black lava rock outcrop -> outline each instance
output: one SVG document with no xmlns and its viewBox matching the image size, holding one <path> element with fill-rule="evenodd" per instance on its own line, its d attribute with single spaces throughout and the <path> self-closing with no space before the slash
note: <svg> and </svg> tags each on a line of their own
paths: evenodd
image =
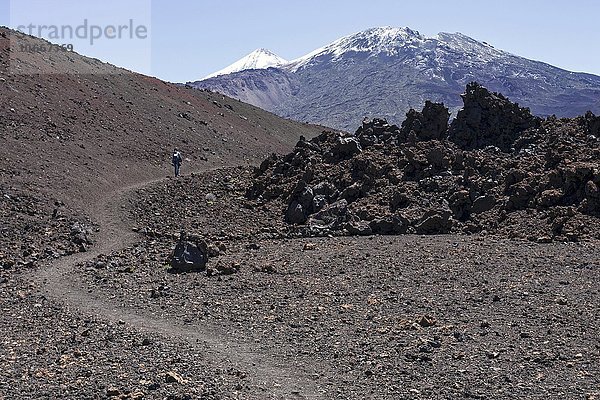
<svg viewBox="0 0 600 400">
<path fill-rule="evenodd" d="M 355 135 L 362 147 L 366 147 L 378 144 L 389 144 L 391 141 L 396 139 L 400 134 L 400 129 L 395 125 L 390 125 L 385 119 L 377 118 L 371 119 L 373 120 L 364 119 L 361 127 L 358 128 Z"/>
<path fill-rule="evenodd" d="M 572 240 L 600 236 L 600 139 L 594 133 L 596 121 L 594 114 L 572 119 L 538 119 L 500 95 L 490 93 L 474 83 L 467 88 L 464 109 L 447 132 L 448 110 L 442 105 L 428 102 L 422 112 L 411 111 L 401 129 L 382 119 L 366 120 L 354 135 L 327 131 L 310 141 L 301 140 L 292 153 L 283 157 L 271 156 L 257 169 L 247 196 L 261 204 L 272 203 L 281 204 L 281 214 L 289 225 L 302 235 L 346 234 L 357 235 L 418 233 L 423 234 L 488 232 L 513 237 L 525 237 L 536 240 Z"/>
<path fill-rule="evenodd" d="M 464 108 L 458 114 L 450 128 L 449 139 L 462 148 L 469 149 L 483 148 L 487 146 L 495 146 L 504 151 L 510 151 L 513 144 L 523 131 L 540 126 L 541 120 L 531 114 L 528 108 L 522 108 L 517 104 L 511 102 L 500 93 L 491 93 L 485 88 L 474 82 L 468 85 L 463 96 Z"/>
<path fill-rule="evenodd" d="M 600 136 L 600 116 L 596 116 L 590 111 L 588 112 L 587 112 L 583 118 L 583 120 L 585 127 L 590 135 Z"/>
<path fill-rule="evenodd" d="M 403 141 L 411 140 L 437 140 L 444 139 L 447 133 L 450 114 L 448 108 L 440 103 L 433 103 L 427 100 L 423 111 L 419 112 L 412 109 L 407 113 L 405 121 L 402 124 L 401 132 Z"/>
</svg>

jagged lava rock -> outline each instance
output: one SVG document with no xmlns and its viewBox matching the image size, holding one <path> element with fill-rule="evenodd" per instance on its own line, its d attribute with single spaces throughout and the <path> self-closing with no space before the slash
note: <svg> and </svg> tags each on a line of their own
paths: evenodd
<svg viewBox="0 0 600 400">
<path fill-rule="evenodd" d="M 495 146 L 504 151 L 509 151 L 521 132 L 531 128 L 539 128 L 541 119 L 532 115 L 528 108 L 522 108 L 498 93 L 492 93 L 482 86 L 474 82 L 467 85 L 466 91 L 462 96 L 464 103 L 464 108 L 458 112 L 457 117 L 451 125 L 448 138 L 462 148 L 467 149 L 483 148 L 487 146 Z"/>
</svg>

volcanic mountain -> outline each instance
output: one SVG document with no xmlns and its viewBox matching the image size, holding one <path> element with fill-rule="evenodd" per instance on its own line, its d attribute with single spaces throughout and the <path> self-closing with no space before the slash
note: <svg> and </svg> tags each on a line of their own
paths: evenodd
<svg viewBox="0 0 600 400">
<path fill-rule="evenodd" d="M 366 116 L 383 116 L 399 123 L 410 108 L 418 109 L 425 100 L 443 102 L 455 114 L 462 104 L 459 95 L 470 81 L 476 81 L 494 91 L 503 93 L 512 100 L 529 106 L 535 115 L 575 116 L 590 110 L 596 112 L 600 111 L 600 77 L 590 74 L 570 72 L 542 62 L 530 60 L 498 49 L 459 33 L 440 33 L 434 37 L 428 37 L 408 28 L 381 27 L 371 29 L 341 38 L 298 59 L 277 68 L 245 70 L 188 84 L 193 87 L 219 92 L 273 112 L 284 117 L 352 130 Z"/>
</svg>

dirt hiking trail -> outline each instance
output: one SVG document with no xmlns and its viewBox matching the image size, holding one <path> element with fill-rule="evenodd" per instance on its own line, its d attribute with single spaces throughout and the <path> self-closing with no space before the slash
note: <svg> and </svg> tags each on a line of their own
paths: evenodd
<svg viewBox="0 0 600 400">
<path fill-rule="evenodd" d="M 223 365 L 230 365 L 247 372 L 247 378 L 250 383 L 250 394 L 261 399 L 322 399 L 322 394 L 315 382 L 308 378 L 310 371 L 306 371 L 306 366 L 296 365 L 279 357 L 275 354 L 256 353 L 251 344 L 229 341 L 226 334 L 217 327 L 187 323 L 184 327 L 183 322 L 155 315 L 139 309 L 129 309 L 121 305 L 117 305 L 75 285 L 72 278 L 78 273 L 78 266 L 103 254 L 108 254 L 132 245 L 142 237 L 132 230 L 132 225 L 122 206 L 127 195 L 135 191 L 165 180 L 164 176 L 117 189 L 111 193 L 107 193 L 86 210 L 90 218 L 99 225 L 99 231 L 96 236 L 94 244 L 87 252 L 78 253 L 58 259 L 50 266 L 32 274 L 31 279 L 39 281 L 46 296 L 69 309 L 73 309 L 83 314 L 94 315 L 110 322 L 128 325 L 141 333 L 152 333 L 157 334 L 168 340 L 182 341 L 199 346 L 204 350 L 208 347 L 207 359 L 216 366 Z"/>
</svg>

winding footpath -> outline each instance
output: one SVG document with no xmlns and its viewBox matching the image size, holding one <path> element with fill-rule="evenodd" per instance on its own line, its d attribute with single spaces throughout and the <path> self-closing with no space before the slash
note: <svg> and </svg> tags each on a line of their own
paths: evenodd
<svg viewBox="0 0 600 400">
<path fill-rule="evenodd" d="M 165 180 L 163 178 L 150 180 L 121 188 L 105 196 L 86 210 L 91 218 L 99 224 L 100 229 L 94 245 L 89 251 L 60 258 L 49 267 L 36 272 L 31 278 L 40 282 L 47 297 L 81 313 L 94 315 L 113 323 L 125 323 L 141 333 L 151 333 L 159 335 L 167 340 L 184 341 L 194 346 L 200 346 L 204 350 L 208 347 L 210 353 L 205 355 L 216 366 L 232 365 L 242 370 L 247 371 L 252 390 L 251 395 L 258 399 L 319 399 L 325 397 L 315 382 L 302 373 L 303 368 L 274 354 L 267 354 L 256 352 L 249 343 L 232 342 L 227 340 L 227 335 L 215 327 L 185 324 L 174 319 L 158 317 L 138 309 L 133 310 L 120 305 L 113 305 L 74 285 L 72 278 L 77 272 L 77 266 L 93 259 L 102 254 L 107 254 L 133 245 L 142 236 L 132 231 L 127 216 L 123 214 L 122 205 L 127 194 Z"/>
</svg>

